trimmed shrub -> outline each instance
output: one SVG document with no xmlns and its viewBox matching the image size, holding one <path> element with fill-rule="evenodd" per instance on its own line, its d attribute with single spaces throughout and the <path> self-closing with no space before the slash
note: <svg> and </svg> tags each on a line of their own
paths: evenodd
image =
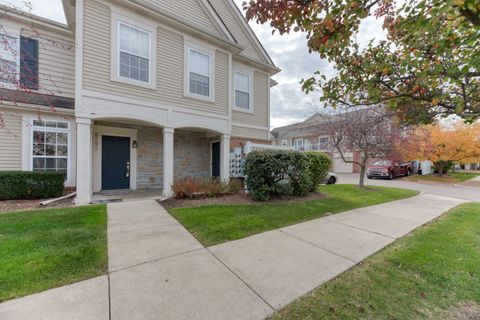
<svg viewBox="0 0 480 320">
<path fill-rule="evenodd" d="M 254 200 L 265 201 L 269 199 L 273 196 L 284 195 L 303 196 L 307 194 L 311 188 L 312 181 L 309 172 L 309 164 L 307 156 L 303 153 L 293 151 L 275 150 L 266 150 L 264 151 L 256 151 L 249 153 L 246 159 L 245 164 L 246 185 Z"/>
<path fill-rule="evenodd" d="M 329 156 L 321 152 L 315 151 L 304 152 L 308 159 L 308 166 L 312 182 L 311 185 L 310 192 L 316 191 L 318 187 L 324 180 L 332 164 L 332 161 Z"/>
<path fill-rule="evenodd" d="M 62 196 L 64 191 L 64 186 L 65 174 L 57 172 L 41 172 L 19 171 L 0 171 L 0 200 L 27 199 L 43 199 Z"/>
</svg>

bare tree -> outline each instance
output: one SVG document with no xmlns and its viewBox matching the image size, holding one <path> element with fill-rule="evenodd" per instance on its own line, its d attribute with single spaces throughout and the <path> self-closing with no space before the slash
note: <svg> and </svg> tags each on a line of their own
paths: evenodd
<svg viewBox="0 0 480 320">
<path fill-rule="evenodd" d="M 381 108 L 357 108 L 345 108 L 338 111 L 334 116 L 330 115 L 326 115 L 322 116 L 322 124 L 319 125 L 319 129 L 324 134 L 329 135 L 329 143 L 332 150 L 338 153 L 344 162 L 358 165 L 360 168 L 359 186 L 363 187 L 365 178 L 366 170 L 369 160 L 379 158 L 388 158 L 393 160 L 396 155 L 396 142 L 400 132 L 393 114 L 385 109 Z M 359 152 L 360 158 L 349 158 L 345 155 L 352 152 Z"/>
</svg>

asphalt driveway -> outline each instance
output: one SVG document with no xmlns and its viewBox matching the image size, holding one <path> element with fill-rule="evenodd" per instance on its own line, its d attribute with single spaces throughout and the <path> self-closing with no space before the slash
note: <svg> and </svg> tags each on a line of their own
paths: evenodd
<svg viewBox="0 0 480 320">
<path fill-rule="evenodd" d="M 464 183 L 457 184 L 426 182 L 416 182 L 405 180 L 401 178 L 397 178 L 393 180 L 381 179 L 365 179 L 365 184 L 368 185 L 379 186 L 396 187 L 408 189 L 417 190 L 427 194 L 431 194 L 443 196 L 444 195 L 455 198 L 471 201 L 480 201 L 480 186 L 470 186 Z M 338 173 L 339 183 L 342 184 L 358 184 L 359 178 L 359 174 L 352 174 Z M 480 181 L 478 176 L 474 181 Z"/>
</svg>

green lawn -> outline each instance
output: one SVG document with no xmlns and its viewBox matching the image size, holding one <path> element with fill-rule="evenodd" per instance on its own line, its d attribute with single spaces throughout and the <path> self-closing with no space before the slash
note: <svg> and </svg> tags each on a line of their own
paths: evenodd
<svg viewBox="0 0 480 320">
<path fill-rule="evenodd" d="M 417 191 L 394 188 L 378 187 L 361 188 L 351 185 L 330 185 L 321 187 L 320 191 L 326 194 L 328 198 L 300 203 L 276 204 L 248 205 L 212 205 L 189 208 L 173 208 L 168 211 L 181 223 L 202 243 L 207 246 L 242 238 L 254 234 L 270 230 L 335 213 L 357 208 L 410 197 L 419 193 Z"/>
<path fill-rule="evenodd" d="M 100 275 L 106 272 L 107 265 L 106 206 L 87 206 L 83 207 L 43 210 L 15 213 L 0 214 L 0 301 L 6 300 L 26 295 Z"/>
<path fill-rule="evenodd" d="M 414 232 L 412 236 L 404 238 L 350 270 L 289 305 L 272 316 L 272 319 L 372 319 L 442 319 L 445 310 L 452 309 L 461 302 L 480 303 L 480 202 L 461 205 L 440 219 Z"/>
<path fill-rule="evenodd" d="M 431 181 L 436 182 L 453 183 L 457 183 L 466 181 L 474 178 L 480 175 L 480 173 L 466 172 L 452 172 L 442 175 L 441 178 L 438 174 L 420 175 L 412 175 L 403 179 L 414 181 Z"/>
</svg>

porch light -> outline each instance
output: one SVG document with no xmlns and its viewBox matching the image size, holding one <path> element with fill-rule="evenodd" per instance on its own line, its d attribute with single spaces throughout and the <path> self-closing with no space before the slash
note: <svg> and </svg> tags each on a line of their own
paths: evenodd
<svg viewBox="0 0 480 320">
<path fill-rule="evenodd" d="M 132 148 L 135 149 L 137 149 L 138 145 L 136 140 L 133 140 L 132 144 Z"/>
</svg>

